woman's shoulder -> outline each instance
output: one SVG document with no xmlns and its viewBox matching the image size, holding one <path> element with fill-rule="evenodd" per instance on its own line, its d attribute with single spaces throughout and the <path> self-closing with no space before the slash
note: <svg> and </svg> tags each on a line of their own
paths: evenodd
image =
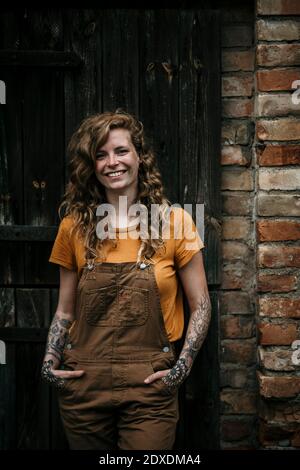
<svg viewBox="0 0 300 470">
<path fill-rule="evenodd" d="M 74 217 L 70 215 L 67 215 L 63 217 L 60 222 L 60 227 L 65 228 L 70 228 L 74 226 L 75 222 Z"/>
<path fill-rule="evenodd" d="M 70 238 L 74 235 L 74 231 L 73 230 L 75 226 L 75 220 L 73 216 L 71 215 L 65 215 L 61 220 L 59 226 L 59 232 L 64 235 L 68 236 Z"/>
</svg>

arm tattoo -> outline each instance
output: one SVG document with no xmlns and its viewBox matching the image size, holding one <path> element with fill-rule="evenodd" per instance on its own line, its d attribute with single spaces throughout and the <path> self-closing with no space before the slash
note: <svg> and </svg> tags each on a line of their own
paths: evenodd
<svg viewBox="0 0 300 470">
<path fill-rule="evenodd" d="M 73 322 L 67 319 L 61 318 L 56 314 L 53 319 L 49 330 L 44 360 L 41 372 L 42 378 L 48 383 L 60 389 L 64 387 L 65 380 L 55 376 L 52 371 L 55 365 L 58 365 L 61 361 L 64 348 L 67 339 L 69 334 L 69 329 Z M 55 363 L 49 358 L 53 355 Z"/>
<path fill-rule="evenodd" d="M 60 361 L 61 359 L 66 340 L 68 337 L 68 331 L 71 325 L 72 325 L 72 321 L 65 319 L 59 318 L 57 314 L 55 314 L 50 327 L 46 348 L 46 355 L 51 355 Z"/>
<path fill-rule="evenodd" d="M 180 386 L 189 374 L 196 356 L 202 345 L 207 333 L 211 315 L 211 304 L 209 294 L 204 293 L 199 301 L 196 309 L 191 313 L 183 348 L 177 362 L 166 376 L 162 377 L 164 383 L 171 388 Z"/>
</svg>

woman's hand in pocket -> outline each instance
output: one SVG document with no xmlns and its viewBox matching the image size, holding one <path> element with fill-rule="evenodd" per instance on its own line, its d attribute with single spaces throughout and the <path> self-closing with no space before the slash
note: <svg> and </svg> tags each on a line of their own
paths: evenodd
<svg viewBox="0 0 300 470">
<path fill-rule="evenodd" d="M 65 388 L 64 387 L 67 379 L 75 379 L 79 378 L 84 374 L 84 370 L 67 370 L 55 369 L 53 361 L 51 360 L 45 360 L 42 367 L 41 374 L 44 381 L 49 384 L 59 389 Z"/>
<path fill-rule="evenodd" d="M 167 375 L 171 370 L 172 369 L 165 369 L 167 370 L 163 370 L 157 371 L 147 377 L 144 381 L 145 383 L 149 384 L 159 379 L 161 379 Z"/>
</svg>

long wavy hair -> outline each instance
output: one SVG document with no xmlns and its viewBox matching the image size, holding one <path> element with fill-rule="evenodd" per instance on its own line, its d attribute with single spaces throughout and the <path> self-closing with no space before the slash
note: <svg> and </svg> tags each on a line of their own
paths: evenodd
<svg viewBox="0 0 300 470">
<path fill-rule="evenodd" d="M 96 152 L 108 141 L 109 132 L 113 129 L 121 128 L 129 131 L 133 145 L 141 160 L 138 172 L 138 188 L 137 201 L 141 204 L 145 205 L 148 211 L 148 237 L 141 238 L 141 244 L 137 259 L 138 263 L 144 258 L 150 259 L 157 250 L 164 247 L 164 241 L 162 235 L 162 222 L 167 219 L 167 213 L 171 203 L 165 196 L 160 174 L 154 153 L 145 138 L 143 124 L 134 116 L 119 108 L 114 112 L 106 112 L 92 115 L 84 119 L 72 136 L 67 148 L 69 179 L 64 196 L 58 210 L 60 219 L 67 216 L 71 216 L 74 222 L 71 230 L 71 234 L 75 231 L 84 244 L 85 252 L 85 258 L 88 263 L 93 262 L 97 258 L 104 260 L 103 241 L 96 236 L 96 226 L 99 220 L 96 214 L 96 210 L 99 205 L 107 202 L 105 189 L 95 175 Z M 151 225 L 151 204 L 159 204 L 159 233 L 153 238 L 154 229 Z"/>
</svg>

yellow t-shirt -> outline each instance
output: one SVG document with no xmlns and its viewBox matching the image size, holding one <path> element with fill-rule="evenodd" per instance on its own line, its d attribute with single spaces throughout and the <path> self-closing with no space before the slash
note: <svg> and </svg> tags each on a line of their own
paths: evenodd
<svg viewBox="0 0 300 470">
<path fill-rule="evenodd" d="M 176 271 L 190 261 L 194 254 L 200 251 L 204 246 L 192 218 L 189 213 L 180 207 L 176 207 L 170 214 L 170 236 L 165 241 L 166 250 L 160 250 L 152 256 L 155 276 L 160 296 L 160 301 L 168 337 L 171 342 L 181 338 L 184 326 L 184 315 L 182 295 L 182 288 Z M 61 221 L 56 239 L 54 243 L 49 261 L 60 265 L 68 269 L 77 271 L 79 278 L 85 262 L 83 242 L 79 240 L 75 232 L 71 237 L 69 232 L 73 222 L 72 217 L 68 216 Z M 105 240 L 103 246 L 106 258 L 104 261 L 109 263 L 136 262 L 141 241 L 133 238 L 121 239 L 118 235 L 120 231 L 116 231 L 117 247 L 113 247 L 113 240 Z M 185 229 L 181 231 L 182 237 L 178 236 L 178 216 L 188 222 Z M 96 262 L 101 260 L 96 258 Z"/>
</svg>

